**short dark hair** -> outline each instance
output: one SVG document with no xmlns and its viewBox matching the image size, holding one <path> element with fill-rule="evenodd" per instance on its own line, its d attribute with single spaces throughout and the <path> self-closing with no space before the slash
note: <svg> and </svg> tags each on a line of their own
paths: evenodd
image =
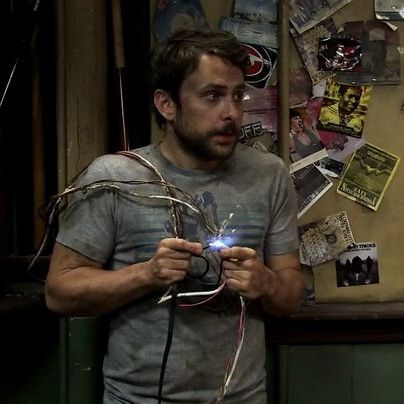
<svg viewBox="0 0 404 404">
<path fill-rule="evenodd" d="M 343 96 L 347 91 L 349 89 L 353 89 L 361 95 L 362 93 L 362 87 L 360 86 L 354 86 L 343 84 L 341 84 L 338 90 L 339 96 Z"/>
<path fill-rule="evenodd" d="M 174 102 L 179 103 L 179 93 L 181 85 L 185 78 L 197 68 L 200 55 L 205 54 L 216 55 L 228 61 L 233 65 L 241 69 L 245 76 L 246 70 L 250 63 L 249 55 L 238 39 L 232 33 L 216 29 L 193 28 L 189 29 L 178 30 L 168 38 L 156 46 L 152 53 L 151 63 L 152 81 L 151 85 L 153 94 L 158 89 L 166 91 L 172 98 Z M 166 121 L 153 104 L 156 121 L 159 127 L 164 127 Z"/>
</svg>

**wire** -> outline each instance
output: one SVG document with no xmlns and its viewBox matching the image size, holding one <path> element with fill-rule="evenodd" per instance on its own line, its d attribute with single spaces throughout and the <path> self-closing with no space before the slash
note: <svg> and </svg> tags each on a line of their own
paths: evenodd
<svg viewBox="0 0 404 404">
<path fill-rule="evenodd" d="M 238 329 L 234 351 L 233 355 L 231 356 L 227 366 L 223 384 L 216 399 L 216 404 L 221 403 L 226 394 L 236 368 L 242 348 L 244 340 L 245 332 L 245 325 L 246 307 L 244 299 L 242 296 L 239 296 L 240 300 L 241 308 L 238 325 Z"/>
<path fill-rule="evenodd" d="M 225 286 L 225 282 L 223 282 L 220 286 L 212 290 L 207 291 L 187 292 L 178 293 L 176 297 L 180 298 L 185 297 L 189 297 L 210 296 L 214 295 L 213 296 L 220 292 Z M 171 300 L 174 296 L 171 294 L 167 294 L 170 290 L 169 288 L 168 291 L 159 299 L 158 304 L 164 303 Z"/>
<path fill-rule="evenodd" d="M 173 283 L 172 288 L 172 296 L 169 313 L 169 320 L 167 334 L 166 342 L 163 354 L 162 365 L 161 365 L 158 390 L 158 404 L 161 404 L 162 400 L 162 396 L 164 380 L 166 367 L 168 360 L 169 354 L 171 347 L 175 321 L 175 316 L 177 304 L 177 285 Z"/>
<path fill-rule="evenodd" d="M 211 235 L 217 239 L 221 237 L 225 227 L 218 228 L 214 222 L 210 220 L 195 202 L 192 196 L 166 181 L 158 169 L 143 157 L 131 151 L 122 151 L 117 154 L 133 159 L 153 172 L 158 180 L 123 180 L 105 179 L 78 186 L 76 185 L 82 172 L 78 174 L 64 191 L 52 197 L 46 209 L 48 217 L 47 229 L 40 247 L 30 264 L 28 269 L 30 272 L 46 244 L 50 234 L 50 228 L 59 213 L 67 207 L 69 196 L 79 192 L 84 194 L 88 192 L 97 192 L 101 190 L 110 190 L 131 199 L 146 198 L 167 201 L 170 207 L 170 214 L 174 236 L 177 238 L 182 237 L 183 229 L 180 206 L 186 207 L 200 218 L 204 227 Z M 174 283 L 159 300 L 158 304 L 170 301 L 169 320 L 166 340 L 160 372 L 158 391 L 158 403 L 161 404 L 165 373 L 172 341 L 175 321 L 176 307 L 192 307 L 204 304 L 219 294 L 225 287 L 226 283 L 223 273 L 223 260 L 221 260 L 216 284 L 214 289 L 206 291 L 186 292 L 178 293 L 178 284 Z M 245 306 L 243 299 L 240 295 L 241 310 L 235 348 L 226 368 L 223 385 L 220 389 L 217 399 L 217 404 L 221 401 L 226 393 L 236 367 L 242 347 L 244 338 Z M 133 191 L 127 189 L 127 185 L 142 185 L 161 186 L 164 190 L 165 194 L 144 194 Z M 191 278 L 200 279 L 206 275 L 210 267 L 210 262 L 203 256 L 195 256 L 204 260 L 206 264 L 204 272 L 200 275 L 189 274 Z M 178 299 L 184 297 L 206 297 L 198 303 L 178 303 Z"/>
</svg>

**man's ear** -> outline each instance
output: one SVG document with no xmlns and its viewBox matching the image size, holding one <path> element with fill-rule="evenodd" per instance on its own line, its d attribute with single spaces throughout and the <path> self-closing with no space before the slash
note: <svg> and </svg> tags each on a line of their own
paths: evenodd
<svg viewBox="0 0 404 404">
<path fill-rule="evenodd" d="M 167 92 L 163 90 L 157 89 L 154 94 L 154 104 L 157 109 L 164 118 L 169 122 L 173 121 L 175 114 L 175 103 Z"/>
</svg>

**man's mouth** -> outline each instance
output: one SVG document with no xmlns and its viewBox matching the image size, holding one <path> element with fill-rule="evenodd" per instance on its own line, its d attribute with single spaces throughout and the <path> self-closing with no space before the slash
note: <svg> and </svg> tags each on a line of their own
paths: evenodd
<svg viewBox="0 0 404 404">
<path fill-rule="evenodd" d="M 233 132 L 215 132 L 212 137 L 217 141 L 220 143 L 224 143 L 233 142 L 237 137 L 235 133 Z"/>
<path fill-rule="evenodd" d="M 234 124 L 229 124 L 224 127 L 214 132 L 214 135 L 219 136 L 227 137 L 231 137 L 238 136 L 237 130 Z"/>
</svg>

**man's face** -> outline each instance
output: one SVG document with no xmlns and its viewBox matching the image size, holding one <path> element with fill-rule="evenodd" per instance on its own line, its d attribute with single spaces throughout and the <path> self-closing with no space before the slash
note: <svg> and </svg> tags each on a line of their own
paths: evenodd
<svg viewBox="0 0 404 404">
<path fill-rule="evenodd" d="M 242 125 L 244 85 L 244 77 L 242 71 L 221 58 L 213 55 L 202 55 L 196 70 L 189 75 L 182 83 L 179 95 L 179 105 L 176 104 L 175 115 L 171 125 L 183 151 L 201 161 L 211 162 L 224 160 L 230 156 L 234 150 Z"/>
<path fill-rule="evenodd" d="M 359 104 L 361 95 L 360 91 L 357 90 L 353 88 L 348 88 L 341 98 L 340 105 L 340 110 L 341 110 L 346 113 L 351 113 L 356 109 Z"/>
</svg>

